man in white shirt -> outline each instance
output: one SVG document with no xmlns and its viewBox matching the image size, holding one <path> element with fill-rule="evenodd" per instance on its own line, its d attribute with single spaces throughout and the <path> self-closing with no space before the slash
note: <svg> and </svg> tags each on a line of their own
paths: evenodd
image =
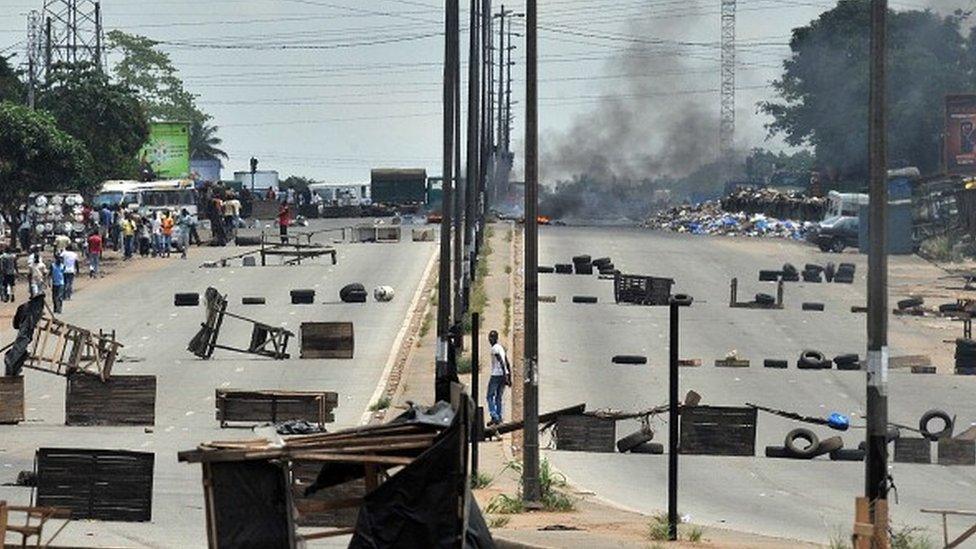
<svg viewBox="0 0 976 549">
<path fill-rule="evenodd" d="M 64 266 L 64 275 L 63 300 L 70 300 L 73 292 L 73 282 L 77 273 L 78 263 L 79 257 L 73 244 L 69 244 L 61 256 Z"/>
<path fill-rule="evenodd" d="M 491 418 L 487 425 L 496 425 L 502 422 L 502 397 L 505 386 L 511 386 L 511 370 L 506 351 L 498 341 L 498 331 L 491 330 L 488 337 L 491 348 L 491 373 L 488 385 L 487 396 L 488 410 Z"/>
</svg>

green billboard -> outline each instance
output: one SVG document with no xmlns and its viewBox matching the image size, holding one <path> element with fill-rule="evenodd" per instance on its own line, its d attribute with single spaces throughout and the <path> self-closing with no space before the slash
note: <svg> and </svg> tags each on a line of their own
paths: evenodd
<svg viewBox="0 0 976 549">
<path fill-rule="evenodd" d="M 140 152 L 140 169 L 144 170 L 147 166 L 158 179 L 171 179 L 187 177 L 190 172 L 189 124 L 184 122 L 151 122 L 150 127 L 150 134 L 149 139 Z"/>
</svg>

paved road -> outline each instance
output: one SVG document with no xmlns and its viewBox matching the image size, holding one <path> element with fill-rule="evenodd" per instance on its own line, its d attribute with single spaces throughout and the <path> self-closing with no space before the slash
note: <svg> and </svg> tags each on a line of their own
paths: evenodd
<svg viewBox="0 0 976 549">
<path fill-rule="evenodd" d="M 682 313 L 681 357 L 704 359 L 704 367 L 681 369 L 681 391 L 698 390 L 706 404 L 733 405 L 754 402 L 820 417 L 833 410 L 853 415 L 855 424 L 863 424 L 865 380 L 862 372 L 798 371 L 792 363 L 803 348 L 816 348 L 830 356 L 850 352 L 865 354 L 865 315 L 849 313 L 851 304 L 865 304 L 865 256 L 844 253 L 843 260 L 858 264 L 855 285 L 787 283 L 784 311 L 765 311 L 728 308 L 728 286 L 731 276 L 740 277 L 740 301 L 759 291 L 775 293 L 774 284 L 757 282 L 758 268 L 778 268 L 787 260 L 797 265 L 838 259 L 801 244 L 782 241 L 748 241 L 650 232 L 639 229 L 547 227 L 541 232 L 540 265 L 568 262 L 573 255 L 610 256 L 622 271 L 675 278 L 675 291 L 693 294 L 697 303 Z M 667 402 L 667 308 L 614 306 L 612 282 L 592 277 L 540 274 L 540 294 L 557 295 L 557 304 L 540 303 L 540 352 L 541 404 L 543 411 L 584 401 L 590 409 L 609 407 L 631 411 Z M 863 491 L 863 463 L 687 456 L 681 459 L 680 512 L 699 522 L 751 532 L 824 542 L 839 531 L 850 531 L 855 497 Z M 651 514 L 666 508 L 666 456 L 550 452 L 546 454 L 571 481 L 619 504 Z M 976 468 L 894 464 L 892 470 L 900 501 L 892 510 L 895 521 L 932 528 L 933 538 L 941 537 L 938 518 L 917 513 L 923 507 L 972 509 L 976 504 Z M 915 426 L 922 411 L 941 407 L 956 415 L 962 428 L 976 422 L 976 377 L 923 376 L 897 371 L 890 375 L 890 420 Z M 756 452 L 761 455 L 766 445 L 781 444 L 786 431 L 799 424 L 766 414 L 760 414 Z M 892 355 L 911 354 L 919 319 L 892 319 Z M 750 369 L 717 369 L 710 364 L 733 348 L 754 362 Z M 932 269 L 924 261 L 908 258 L 892 258 L 892 272 Z M 612 365 L 609 358 L 616 354 L 648 355 L 648 366 Z M 761 367 L 763 357 L 791 359 L 788 370 L 768 370 Z M 802 301 L 826 302 L 826 313 L 800 311 Z M 599 296 L 596 306 L 570 303 L 575 294 Z M 848 448 L 856 446 L 864 430 L 853 430 L 842 435 Z M 658 442 L 667 443 L 665 418 L 654 422 Z M 618 437 L 637 429 L 637 422 L 618 423 Z M 821 437 L 838 433 L 815 427 Z M 938 337 L 952 337 L 956 333 L 932 331 Z"/>
<path fill-rule="evenodd" d="M 139 427 L 64 427 L 64 378 L 35 371 L 26 371 L 27 422 L 17 426 L 0 426 L 0 482 L 12 482 L 20 470 L 31 469 L 34 448 L 46 446 L 113 448 L 152 451 L 156 453 L 153 522 L 146 524 L 93 522 L 73 524 L 59 541 L 71 544 L 109 546 L 202 547 L 206 546 L 200 466 L 177 463 L 176 453 L 208 440 L 248 437 L 248 429 L 219 429 L 214 417 L 214 389 L 220 387 L 250 389 L 318 389 L 338 391 L 340 398 L 334 428 L 358 424 L 374 393 L 423 274 L 435 251 L 434 243 L 411 242 L 409 236 L 399 244 L 338 244 L 338 265 L 322 260 L 300 266 L 198 268 L 203 261 L 240 252 L 238 248 L 200 248 L 187 262 L 174 257 L 153 274 L 131 278 L 121 285 L 106 279 L 66 303 L 64 319 L 89 328 L 116 328 L 118 339 L 126 345 L 123 353 L 143 361 L 117 364 L 115 374 L 152 374 L 157 376 L 156 428 L 150 433 Z M 198 360 L 185 347 L 203 319 L 203 308 L 174 308 L 173 293 L 189 291 L 202 292 L 211 285 L 228 294 L 229 310 L 274 325 L 285 325 L 297 334 L 302 321 L 354 321 L 357 351 L 353 360 L 300 360 L 298 339 L 293 339 L 292 359 L 280 361 L 217 350 L 211 361 Z M 368 289 L 383 284 L 392 285 L 399 293 L 390 303 L 343 304 L 338 301 L 338 289 L 350 282 L 362 282 Z M 251 325 L 227 318 L 219 338 L 227 343 L 247 346 Z M 290 289 L 315 288 L 316 305 L 290 305 Z M 29 491 L 24 488 L 0 487 L 0 499 L 26 504 Z M 354 223 L 362 220 L 315 220 L 308 230 Z M 240 299 L 243 295 L 266 296 L 267 306 L 241 306 Z"/>
</svg>

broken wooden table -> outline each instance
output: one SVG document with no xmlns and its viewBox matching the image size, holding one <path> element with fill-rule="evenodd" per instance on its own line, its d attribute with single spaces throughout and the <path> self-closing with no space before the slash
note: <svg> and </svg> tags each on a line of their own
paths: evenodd
<svg viewBox="0 0 976 549">
<path fill-rule="evenodd" d="M 21 535 L 20 547 L 24 548 L 31 547 L 39 548 L 50 546 L 51 542 L 61 533 L 71 520 L 70 510 L 54 507 L 9 506 L 5 501 L 0 501 L 0 542 L 5 541 L 7 532 Z M 49 520 L 65 520 L 46 542 L 42 542 L 43 530 Z M 23 513 L 26 517 L 23 525 L 10 523 L 10 513 Z M 28 545 L 28 540 L 33 537 L 37 538 L 35 543 Z"/>
<path fill-rule="evenodd" d="M 115 340 L 114 335 L 98 333 L 56 319 L 49 309 L 40 319 L 35 329 L 24 367 L 64 376 L 81 373 L 98 377 L 103 381 L 107 381 L 111 375 L 111 370 L 123 345 Z"/>
<path fill-rule="evenodd" d="M 947 516 L 953 516 L 976 517 L 976 511 L 953 510 L 945 509 L 922 509 L 919 511 L 923 513 L 940 514 L 942 518 L 944 543 L 944 549 L 951 549 L 959 546 L 966 540 L 976 534 L 976 523 L 961 534 L 950 541 L 949 536 L 947 522 Z"/>
<path fill-rule="evenodd" d="M 237 352 L 264 356 L 280 360 L 289 358 L 287 347 L 289 340 L 295 334 L 284 328 L 271 326 L 243 316 L 227 312 L 227 298 L 211 287 L 205 291 L 206 307 L 206 318 L 197 334 L 193 337 L 188 345 L 188 350 L 203 359 L 209 359 L 217 348 Z M 252 324 L 252 333 L 248 347 L 244 348 L 218 344 L 217 340 L 225 317 L 235 318 Z"/>
</svg>

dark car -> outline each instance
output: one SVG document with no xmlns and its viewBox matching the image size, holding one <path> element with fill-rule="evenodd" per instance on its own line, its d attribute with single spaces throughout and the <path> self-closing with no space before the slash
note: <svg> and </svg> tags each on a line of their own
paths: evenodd
<svg viewBox="0 0 976 549">
<path fill-rule="evenodd" d="M 857 217 L 847 216 L 838 216 L 820 222 L 808 235 L 808 240 L 819 247 L 823 252 L 841 252 L 848 246 L 856 247 L 858 243 L 858 230 L 859 222 Z"/>
</svg>

